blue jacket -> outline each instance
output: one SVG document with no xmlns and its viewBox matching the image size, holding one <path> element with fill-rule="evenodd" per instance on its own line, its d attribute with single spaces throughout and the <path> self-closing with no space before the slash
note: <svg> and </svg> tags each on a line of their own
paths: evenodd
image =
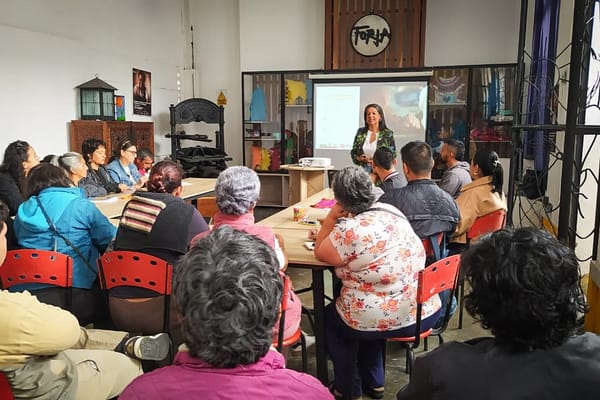
<svg viewBox="0 0 600 400">
<path fill-rule="evenodd" d="M 68 244 L 54 234 L 49 225 L 36 200 L 37 196 L 32 196 L 19 207 L 14 223 L 15 233 L 20 247 L 47 250 L 54 250 L 56 242 L 56 251 L 70 255 L 73 259 L 73 287 L 90 289 L 97 277 L 97 260 L 99 256 L 106 248 L 115 235 L 116 229 L 91 201 L 86 199 L 84 190 L 74 187 L 50 187 L 41 191 L 39 197 L 44 208 L 58 230 L 73 243 L 85 257 L 94 270 L 93 272 Z M 39 289 L 40 285 L 20 285 L 19 290 Z"/>
<path fill-rule="evenodd" d="M 108 171 L 110 176 L 115 183 L 120 184 L 124 184 L 128 186 L 135 186 L 138 181 L 140 180 L 141 176 L 135 164 L 131 163 L 127 167 L 131 175 L 131 179 L 127 173 L 124 167 L 120 163 L 119 159 L 115 159 L 106 166 L 106 170 Z"/>
</svg>

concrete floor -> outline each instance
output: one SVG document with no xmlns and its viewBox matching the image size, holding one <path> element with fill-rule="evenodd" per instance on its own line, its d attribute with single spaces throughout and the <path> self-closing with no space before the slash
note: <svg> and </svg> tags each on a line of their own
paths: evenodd
<svg viewBox="0 0 600 400">
<path fill-rule="evenodd" d="M 387 344 L 386 369 L 385 399 L 395 399 L 397 391 L 408 382 L 408 376 L 405 372 L 405 348 L 398 343 L 391 342 Z M 445 343 L 452 340 L 461 341 L 482 336 L 489 336 L 488 332 L 480 327 L 469 315 L 465 313 L 462 329 L 458 329 L 458 311 L 451 320 L 448 328 L 443 335 Z M 310 270 L 289 268 L 287 272 L 291 278 L 295 288 L 309 287 L 311 283 L 311 275 Z M 288 354 L 287 367 L 301 371 L 301 361 L 300 352 Z M 273 208 L 257 207 L 255 214 L 256 219 L 259 220 L 279 210 Z M 314 375 L 316 374 L 314 349 L 308 350 L 308 373 Z M 299 296 L 305 306 L 312 307 L 312 293 L 308 292 Z M 331 274 L 325 273 L 325 285 L 326 291 L 331 289 Z M 311 329 L 307 319 L 303 317 L 302 326 L 303 330 L 310 333 Z M 429 351 L 437 347 L 437 338 L 432 338 L 429 342 Z M 424 353 L 422 344 L 415 352 L 416 357 Z M 333 379 L 333 369 L 329 361 L 329 379 Z M 364 400 L 369 398 L 363 395 Z"/>
</svg>

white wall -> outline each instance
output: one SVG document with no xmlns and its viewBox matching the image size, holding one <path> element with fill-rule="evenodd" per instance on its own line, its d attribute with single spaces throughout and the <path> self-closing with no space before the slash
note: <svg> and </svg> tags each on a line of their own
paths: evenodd
<svg viewBox="0 0 600 400">
<path fill-rule="evenodd" d="M 126 120 L 155 121 L 157 154 L 169 152 L 168 140 L 159 138 L 168 131 L 168 104 L 177 102 L 176 81 L 177 66 L 182 64 L 184 47 L 181 20 L 183 0 L 130 0 L 126 2 L 115 0 L 94 1 L 90 0 L 0 0 L 0 103 L 0 124 L 4 148 L 10 142 L 20 139 L 30 142 L 41 156 L 50 153 L 59 154 L 68 150 L 68 121 L 79 118 L 79 104 L 76 86 L 94 78 L 95 74 L 119 90 L 115 93 L 126 95 Z M 152 72 L 152 117 L 134 116 L 132 112 L 132 67 L 144 69 Z"/>
<path fill-rule="evenodd" d="M 195 66 L 199 79 L 199 96 L 214 100 L 222 89 L 229 100 L 225 111 L 225 149 L 234 158 L 233 165 L 242 162 L 241 119 L 241 71 L 312 69 L 322 69 L 324 64 L 324 0 L 125 0 L 93 0 L 0 0 L 0 124 L 4 145 L 16 139 L 30 140 L 40 155 L 65 152 L 68 148 L 68 121 L 79 118 L 77 86 L 99 74 L 100 78 L 119 89 L 116 93 L 126 95 L 127 120 L 155 121 L 156 154 L 162 155 L 170 153 L 170 141 L 163 136 L 169 131 L 168 106 L 178 101 L 176 75 L 191 64 L 189 25 L 194 25 Z M 427 6 L 426 64 L 430 65 L 505 62 L 514 62 L 516 58 L 516 36 L 518 32 L 518 7 L 515 0 L 509 2 L 453 0 L 429 0 Z M 132 115 L 131 70 L 134 66 L 152 72 L 153 88 L 152 118 Z"/>
<path fill-rule="evenodd" d="M 426 66 L 502 63 L 516 63 L 517 57 L 520 11 L 520 0 L 427 0 L 426 12 L 425 61 Z"/>
<path fill-rule="evenodd" d="M 325 23 L 324 14 L 325 9 L 324 0 L 255 0 L 249 1 L 239 0 L 240 16 L 239 22 L 240 30 L 240 57 L 241 71 L 318 69 L 322 69 L 324 65 L 324 27 Z"/>
</svg>

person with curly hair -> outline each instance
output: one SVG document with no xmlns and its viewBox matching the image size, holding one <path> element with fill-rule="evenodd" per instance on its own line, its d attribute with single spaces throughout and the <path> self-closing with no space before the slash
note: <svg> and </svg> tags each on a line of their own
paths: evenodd
<svg viewBox="0 0 600 400">
<path fill-rule="evenodd" d="M 572 249 L 561 243 L 546 231 L 530 228 L 499 230 L 483 238 L 463 254 L 461 267 L 471 288 L 471 292 L 465 298 L 466 309 L 484 328 L 489 329 L 493 336 L 475 339 L 463 343 L 453 342 L 444 344 L 422 357 L 417 358 L 410 382 L 396 396 L 400 400 L 444 398 L 448 400 L 457 399 L 597 399 L 600 370 L 600 337 L 591 333 L 578 334 L 579 320 L 586 307 L 581 285 L 578 261 Z"/>
<path fill-rule="evenodd" d="M 25 202 L 25 179 L 30 169 L 40 163 L 39 158 L 33 147 L 23 140 L 18 140 L 9 144 L 5 150 L 3 162 L 0 166 L 0 199 L 10 208 L 10 216 L 16 215 L 17 210 L 21 203 Z"/>
<path fill-rule="evenodd" d="M 272 328 L 278 322 L 282 293 L 282 281 L 279 274 L 279 263 L 272 248 L 259 238 L 223 225 L 197 242 L 181 260 L 174 278 L 173 293 L 183 328 L 185 344 L 179 348 L 172 365 L 155 370 L 135 379 L 120 396 L 120 400 L 177 398 L 194 399 L 298 399 L 302 398 L 318 400 L 333 398 L 327 389 L 315 378 L 309 375 L 286 369 L 283 356 L 270 347 L 273 339 Z"/>
</svg>

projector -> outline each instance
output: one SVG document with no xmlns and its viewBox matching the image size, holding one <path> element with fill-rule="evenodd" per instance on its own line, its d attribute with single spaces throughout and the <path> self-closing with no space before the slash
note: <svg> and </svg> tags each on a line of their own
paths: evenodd
<svg viewBox="0 0 600 400">
<path fill-rule="evenodd" d="M 327 167 L 331 165 L 331 160 L 330 158 L 320 157 L 304 157 L 306 158 L 301 158 L 298 163 L 300 166 L 305 167 Z"/>
</svg>

